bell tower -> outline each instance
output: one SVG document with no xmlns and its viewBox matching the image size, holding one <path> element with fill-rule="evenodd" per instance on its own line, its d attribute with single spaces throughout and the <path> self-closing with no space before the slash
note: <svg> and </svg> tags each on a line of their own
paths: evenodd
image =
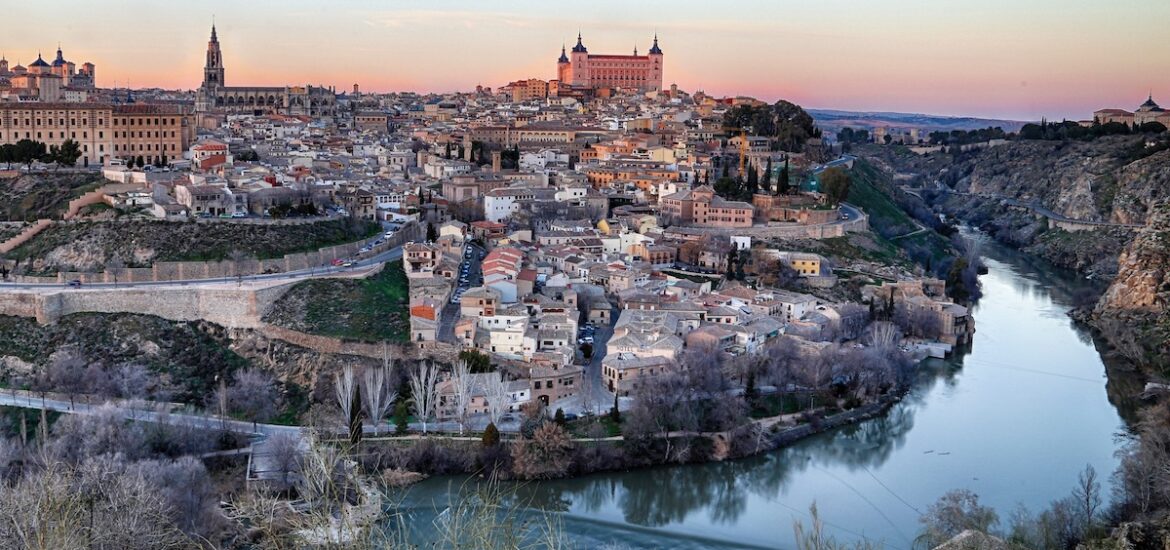
<svg viewBox="0 0 1170 550">
<path fill-rule="evenodd" d="M 210 38 L 207 49 L 202 88 L 207 89 L 219 88 L 224 86 L 224 70 L 222 56 L 214 23 L 213 22 Z"/>
</svg>

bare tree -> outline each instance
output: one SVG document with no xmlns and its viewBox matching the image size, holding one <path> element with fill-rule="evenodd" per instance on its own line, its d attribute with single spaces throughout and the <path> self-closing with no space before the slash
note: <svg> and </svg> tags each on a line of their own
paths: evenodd
<svg viewBox="0 0 1170 550">
<path fill-rule="evenodd" d="M 1075 500 L 1082 516 L 1085 530 L 1091 529 L 1095 522 L 1098 509 L 1101 505 L 1100 484 L 1097 480 L 1097 473 L 1091 465 L 1086 465 L 1085 469 L 1078 475 L 1078 482 L 1073 492 L 1072 496 Z"/>
<path fill-rule="evenodd" d="M 473 390 L 471 373 L 467 362 L 461 360 L 456 363 L 453 369 L 451 381 L 455 411 L 455 415 L 458 420 L 460 427 L 460 435 L 463 435 L 466 424 L 468 420 Z"/>
<path fill-rule="evenodd" d="M 363 374 L 363 397 L 365 401 L 367 415 L 373 427 L 376 436 L 379 427 L 386 415 L 390 406 L 396 400 L 397 392 L 392 391 L 388 382 L 390 377 L 388 361 L 381 366 L 374 368 L 367 368 Z"/>
<path fill-rule="evenodd" d="M 485 385 L 485 399 L 486 397 L 490 421 L 498 424 L 502 415 L 510 408 L 511 402 L 511 396 L 508 387 L 508 382 L 504 374 L 500 371 L 499 376 L 489 376 Z"/>
<path fill-rule="evenodd" d="M 883 321 L 871 323 L 867 329 L 865 339 L 869 346 L 885 350 L 896 346 L 900 339 L 898 327 L 894 323 Z"/>
<path fill-rule="evenodd" d="M 412 396 L 412 408 L 416 418 L 422 424 L 423 434 L 427 434 L 427 423 L 435 414 L 438 402 L 438 389 L 437 385 L 439 369 L 433 362 L 424 361 L 409 376 L 409 384 Z"/>
<path fill-rule="evenodd" d="M 286 488 L 290 482 L 290 476 L 297 473 L 300 467 L 302 450 L 301 445 L 301 438 L 295 434 L 283 431 L 272 435 L 269 439 L 268 447 L 273 468 L 281 474 L 281 482 Z"/>
<path fill-rule="evenodd" d="M 212 402 L 219 402 L 223 412 L 239 415 L 253 423 L 254 429 L 259 422 L 266 421 L 276 414 L 278 402 L 278 396 L 272 375 L 258 368 L 238 370 L 233 377 L 234 383 L 229 386 L 222 384 Z M 132 377 L 128 375 L 125 379 L 129 381 Z"/>
<path fill-rule="evenodd" d="M 562 427 L 556 423 L 548 422 L 536 429 L 532 437 L 518 439 L 512 448 L 513 466 L 516 475 L 524 479 L 550 479 L 562 477 L 566 474 L 571 461 L 573 443 Z"/>
<path fill-rule="evenodd" d="M 869 315 L 868 308 L 859 304 L 853 303 L 847 303 L 837 307 L 839 318 L 838 335 L 845 340 L 852 340 L 861 336 L 864 329 L 869 322 Z"/>
<path fill-rule="evenodd" d="M 360 407 L 360 403 L 355 403 L 355 398 L 357 383 L 354 368 L 352 364 L 348 364 L 343 367 L 341 372 L 335 379 L 335 396 L 342 414 L 343 420 L 348 427 L 352 419 L 355 406 Z"/>
</svg>

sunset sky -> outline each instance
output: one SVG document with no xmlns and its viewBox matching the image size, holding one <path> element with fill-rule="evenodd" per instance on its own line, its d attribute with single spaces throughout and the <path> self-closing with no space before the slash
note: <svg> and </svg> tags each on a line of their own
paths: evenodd
<svg viewBox="0 0 1170 550">
<path fill-rule="evenodd" d="M 1170 41 L 1165 32 L 1170 3 L 1164 0 L 869 0 L 621 1 L 435 0 L 252 0 L 181 2 L 44 1 L 7 3 L 0 50 L 12 64 L 33 62 L 39 49 L 50 62 L 59 40 L 69 61 L 97 63 L 98 86 L 193 88 L 199 85 L 211 20 L 214 15 L 224 53 L 227 85 L 324 84 L 347 90 L 356 82 L 366 91 L 450 91 L 471 89 L 477 84 L 494 87 L 519 78 L 552 78 L 562 42 L 572 46 L 579 29 L 591 53 L 645 52 L 656 30 L 665 54 L 665 82 L 718 95 L 749 95 L 770 101 L 783 97 L 808 107 L 913 112 L 1022 119 L 1090 117 L 1093 109 L 1109 107 L 1135 108 L 1152 89 L 1155 99 L 1170 105 Z"/>
</svg>

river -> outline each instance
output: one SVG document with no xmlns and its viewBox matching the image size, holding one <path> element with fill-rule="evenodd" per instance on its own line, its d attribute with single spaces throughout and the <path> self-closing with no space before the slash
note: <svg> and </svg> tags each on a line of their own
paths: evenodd
<svg viewBox="0 0 1170 550">
<path fill-rule="evenodd" d="M 974 308 L 977 330 L 971 350 L 952 360 L 927 362 L 917 385 L 883 417 L 807 439 L 785 449 L 738 461 L 600 474 L 520 486 L 522 500 L 532 507 L 558 511 L 562 527 L 579 547 L 728 548 L 793 548 L 793 521 L 809 522 L 808 507 L 815 502 L 828 533 L 842 540 L 880 540 L 887 549 L 909 549 L 918 531 L 920 513 L 949 489 L 966 488 L 977 493 L 984 504 L 995 507 L 1004 523 L 1018 503 L 1036 510 L 1069 493 L 1086 463 L 1092 465 L 1102 478 L 1106 497 L 1125 423 L 1108 396 L 1105 364 L 1090 335 L 1067 318 L 1072 296 L 1091 283 L 1037 263 L 1018 253 L 987 242 L 983 247 L 989 273 L 981 277 L 984 296 Z M 431 479 L 411 489 L 408 500 L 422 508 L 443 507 L 451 479 Z"/>
</svg>

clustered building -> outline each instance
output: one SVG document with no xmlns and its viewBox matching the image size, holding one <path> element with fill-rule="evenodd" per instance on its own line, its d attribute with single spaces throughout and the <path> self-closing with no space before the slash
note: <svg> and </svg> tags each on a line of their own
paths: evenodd
<svg viewBox="0 0 1170 550">
<path fill-rule="evenodd" d="M 29 100 L 52 102 L 64 99 L 74 101 L 83 101 L 87 93 L 95 88 L 96 68 L 94 64 L 87 62 L 78 67 L 74 62 L 66 60 L 59 46 L 55 58 L 51 63 L 45 61 L 39 53 L 36 60 L 26 67 L 18 63 L 10 68 L 8 60 L 4 57 L 0 57 L 0 101 Z"/>
<path fill-rule="evenodd" d="M 731 135 L 722 125 L 725 111 L 752 98 L 718 98 L 662 85 L 662 52 L 655 41 L 647 56 L 590 56 L 580 41 L 558 66 L 558 80 L 549 88 L 530 80 L 471 92 L 442 94 L 335 92 L 322 86 L 300 95 L 287 88 L 226 88 L 218 39 L 213 26 L 201 89 L 169 104 L 163 91 L 150 93 L 155 102 L 90 103 L 0 102 L 0 142 L 34 138 L 55 144 L 73 138 L 85 147 L 86 162 L 106 164 L 105 177 L 127 185 L 109 195 L 109 204 L 169 219 L 282 217 L 290 214 L 379 221 L 390 236 L 408 230 L 413 240 L 403 245 L 402 268 L 409 282 L 409 339 L 422 353 L 477 351 L 508 377 L 510 409 L 528 401 L 581 404 L 629 394 L 639 380 L 679 370 L 681 355 L 699 346 L 730 356 L 758 353 L 782 334 L 798 337 L 813 351 L 862 307 L 815 297 L 814 291 L 837 284 L 829 259 L 807 251 L 780 249 L 767 233 L 840 223 L 815 191 L 770 198 L 768 187 L 751 203 L 720 197 L 709 183 L 730 166 L 786 166 L 812 173 L 823 167 L 802 154 L 774 151 L 767 137 Z M 905 285 L 869 292 L 871 301 L 892 300 L 938 317 L 945 331 L 932 337 L 959 345 L 970 332 L 967 312 L 936 294 L 937 286 L 876 265 L 849 266 Z M 167 167 L 132 169 L 111 161 L 124 155 L 166 157 Z M 829 215 L 800 218 L 800 209 L 813 206 Z M 483 394 L 472 408 L 486 408 Z M 604 342 L 609 352 L 592 357 Z"/>
</svg>

